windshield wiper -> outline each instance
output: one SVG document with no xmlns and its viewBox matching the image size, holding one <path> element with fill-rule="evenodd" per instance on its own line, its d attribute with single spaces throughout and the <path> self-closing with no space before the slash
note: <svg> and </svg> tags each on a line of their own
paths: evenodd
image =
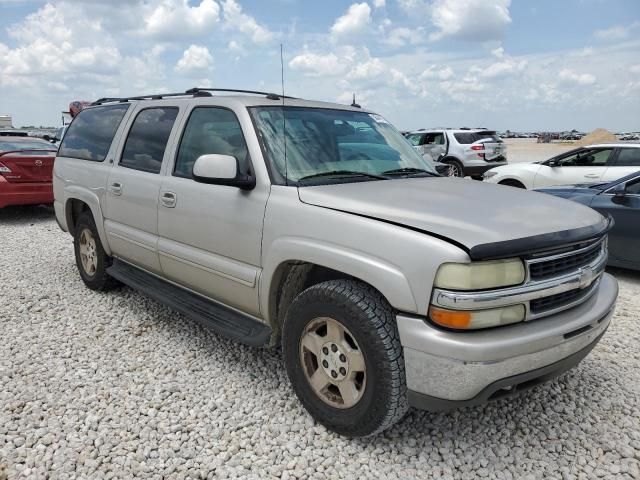
<svg viewBox="0 0 640 480">
<path fill-rule="evenodd" d="M 421 174 L 426 174 L 430 176 L 441 176 L 437 174 L 423 169 L 412 167 L 406 167 L 402 168 L 394 169 L 382 172 L 382 175 L 400 175 Z"/>
<path fill-rule="evenodd" d="M 388 177 L 381 175 L 373 174 L 365 172 L 352 171 L 346 170 L 335 170 L 333 171 L 322 172 L 302 177 L 298 181 L 298 182 L 311 179 L 325 177 L 334 176 L 343 177 L 356 176 L 365 177 L 383 180 L 388 180 Z"/>
</svg>

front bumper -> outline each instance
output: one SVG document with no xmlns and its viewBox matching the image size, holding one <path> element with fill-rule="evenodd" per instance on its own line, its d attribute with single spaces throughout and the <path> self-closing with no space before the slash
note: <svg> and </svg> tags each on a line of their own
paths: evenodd
<svg viewBox="0 0 640 480">
<path fill-rule="evenodd" d="M 528 386 L 536 384 L 558 375 L 577 364 L 597 343 L 606 330 L 612 317 L 618 290 L 616 279 L 604 273 L 594 296 L 578 306 L 544 318 L 507 326 L 479 331 L 460 332 L 446 331 L 431 325 L 421 318 L 398 315 L 397 321 L 405 358 L 406 378 L 410 402 L 416 407 L 440 410 L 479 403 L 503 396 L 503 392 L 512 392 L 521 389 L 523 382 Z"/>
</svg>

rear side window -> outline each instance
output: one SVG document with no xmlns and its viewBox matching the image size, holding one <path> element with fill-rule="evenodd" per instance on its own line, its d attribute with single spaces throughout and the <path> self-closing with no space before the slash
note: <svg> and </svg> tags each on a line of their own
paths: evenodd
<svg viewBox="0 0 640 480">
<path fill-rule="evenodd" d="M 159 173 L 167 143 L 179 109 L 175 107 L 146 108 L 137 115 L 129 132 L 119 165 L 126 167 L 151 173 Z"/>
<path fill-rule="evenodd" d="M 479 131 L 477 132 L 462 132 L 454 133 L 455 139 L 461 144 L 471 144 L 481 140 L 489 140 L 495 143 L 503 143 L 502 139 L 497 135 L 495 131 Z"/>
<path fill-rule="evenodd" d="M 248 172 L 250 162 L 247 147 L 240 124 L 235 114 L 227 109 L 211 107 L 198 107 L 193 110 L 186 125 L 179 148 L 174 169 L 174 176 L 191 178 L 194 163 L 199 156 L 207 154 L 217 154 L 234 156 L 238 161 L 240 172 L 244 173 Z"/>
<path fill-rule="evenodd" d="M 130 104 L 119 104 L 101 107 L 91 108 L 81 111 L 68 128 L 58 152 L 58 156 L 63 156 L 95 161 L 103 161 L 106 157 L 116 131 Z"/>
<path fill-rule="evenodd" d="M 620 148 L 618 156 L 616 162 L 616 166 L 627 166 L 640 167 L 640 148 Z"/>
</svg>

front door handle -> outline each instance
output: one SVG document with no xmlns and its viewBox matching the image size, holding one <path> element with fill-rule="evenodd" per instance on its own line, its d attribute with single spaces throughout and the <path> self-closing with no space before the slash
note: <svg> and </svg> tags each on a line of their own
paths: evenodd
<svg viewBox="0 0 640 480">
<path fill-rule="evenodd" d="M 173 208 L 176 206 L 177 198 L 176 194 L 173 192 L 166 191 L 168 192 L 162 192 L 160 198 L 162 205 L 168 208 Z"/>
<path fill-rule="evenodd" d="M 599 178 L 600 176 L 600 174 L 587 174 L 583 176 L 586 178 Z"/>
<path fill-rule="evenodd" d="M 122 193 L 122 184 L 118 182 L 113 182 L 109 187 L 109 189 L 110 193 L 116 196 L 120 196 Z"/>
</svg>

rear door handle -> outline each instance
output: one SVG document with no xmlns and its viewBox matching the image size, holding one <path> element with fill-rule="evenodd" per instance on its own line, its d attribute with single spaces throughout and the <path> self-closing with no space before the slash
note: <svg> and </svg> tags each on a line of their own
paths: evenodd
<svg viewBox="0 0 640 480">
<path fill-rule="evenodd" d="M 168 208 L 173 208 L 176 206 L 177 198 L 176 194 L 173 192 L 166 191 L 168 192 L 162 192 L 160 198 L 162 205 Z"/>
<path fill-rule="evenodd" d="M 599 178 L 600 176 L 600 174 L 587 174 L 583 176 L 586 178 Z"/>
<path fill-rule="evenodd" d="M 116 196 L 120 196 L 122 193 L 122 184 L 118 182 L 113 182 L 109 187 L 109 189 L 110 193 Z"/>
</svg>

